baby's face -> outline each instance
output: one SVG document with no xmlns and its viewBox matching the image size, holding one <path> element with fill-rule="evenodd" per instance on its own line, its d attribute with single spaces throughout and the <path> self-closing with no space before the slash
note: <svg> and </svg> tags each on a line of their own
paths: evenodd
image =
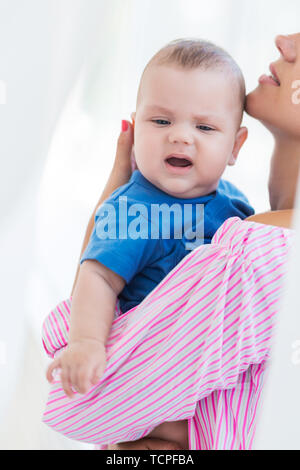
<svg viewBox="0 0 300 470">
<path fill-rule="evenodd" d="M 153 65 L 144 73 L 137 110 L 132 115 L 135 120 L 134 151 L 138 168 L 146 179 L 165 192 L 177 198 L 192 198 L 207 194 L 215 190 L 226 166 L 234 164 L 240 147 L 247 136 L 247 129 L 239 130 L 238 121 L 241 106 L 236 89 L 232 84 L 230 74 L 215 70 L 204 70 L 200 69 L 186 70 L 173 66 Z"/>
</svg>

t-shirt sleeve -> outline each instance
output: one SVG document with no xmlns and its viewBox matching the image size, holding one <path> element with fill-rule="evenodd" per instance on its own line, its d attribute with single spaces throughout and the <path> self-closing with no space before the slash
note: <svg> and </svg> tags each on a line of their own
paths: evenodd
<svg viewBox="0 0 300 470">
<path fill-rule="evenodd" d="M 88 259 L 93 259 L 98 261 L 122 277 L 128 284 L 136 274 L 142 271 L 145 266 L 153 263 L 161 254 L 162 249 L 160 240 L 151 238 L 151 224 L 145 213 L 145 207 L 141 207 L 141 213 L 136 209 L 134 215 L 129 215 L 127 210 L 120 208 L 119 201 L 108 199 L 98 208 L 95 217 L 95 224 L 88 244 L 80 260 L 81 264 Z"/>
<path fill-rule="evenodd" d="M 243 192 L 238 189 L 234 184 L 226 180 L 221 179 L 219 185 L 219 189 L 221 196 L 222 201 L 228 199 L 227 204 L 229 200 L 229 204 L 232 215 L 229 216 L 237 216 L 243 219 L 248 217 L 254 214 L 255 212 L 254 208 L 251 205 L 248 199 Z"/>
</svg>

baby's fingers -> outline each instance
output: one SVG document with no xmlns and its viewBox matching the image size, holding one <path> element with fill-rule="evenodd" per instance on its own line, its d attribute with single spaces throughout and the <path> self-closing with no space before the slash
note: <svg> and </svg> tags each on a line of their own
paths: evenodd
<svg viewBox="0 0 300 470">
<path fill-rule="evenodd" d="M 74 392 L 72 388 L 70 377 L 70 372 L 68 367 L 64 367 L 61 372 L 61 382 L 63 389 L 65 393 L 69 398 L 73 398 L 74 396 Z"/>
<path fill-rule="evenodd" d="M 91 378 L 91 383 L 94 385 L 96 385 L 100 380 L 104 373 L 105 368 L 105 364 L 103 365 L 101 365 L 101 366 L 94 369 Z"/>
<path fill-rule="evenodd" d="M 52 375 L 54 370 L 62 367 L 61 366 L 60 358 L 56 358 L 58 359 L 54 359 L 52 363 L 49 366 L 46 373 L 46 377 L 49 382 L 52 383 L 53 379 L 53 375 Z"/>
</svg>

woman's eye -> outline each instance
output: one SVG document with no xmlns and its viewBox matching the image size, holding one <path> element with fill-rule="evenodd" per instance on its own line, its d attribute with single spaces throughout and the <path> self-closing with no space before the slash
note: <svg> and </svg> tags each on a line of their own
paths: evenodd
<svg viewBox="0 0 300 470">
<path fill-rule="evenodd" d="M 205 131 L 213 131 L 214 129 L 208 126 L 202 125 L 197 126 L 198 129 Z"/>
<path fill-rule="evenodd" d="M 151 121 L 157 124 L 162 125 L 169 124 L 170 122 L 166 120 L 160 119 L 155 119 L 157 120 L 153 120 Z"/>
</svg>

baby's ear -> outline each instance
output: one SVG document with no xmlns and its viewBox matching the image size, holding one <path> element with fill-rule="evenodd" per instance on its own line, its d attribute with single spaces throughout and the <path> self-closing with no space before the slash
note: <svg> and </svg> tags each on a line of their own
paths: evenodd
<svg viewBox="0 0 300 470">
<path fill-rule="evenodd" d="M 246 140 L 248 136 L 248 129 L 245 127 L 241 127 L 237 132 L 234 145 L 231 156 L 228 162 L 228 165 L 233 166 L 236 162 L 239 153 L 241 148 Z"/>
</svg>

